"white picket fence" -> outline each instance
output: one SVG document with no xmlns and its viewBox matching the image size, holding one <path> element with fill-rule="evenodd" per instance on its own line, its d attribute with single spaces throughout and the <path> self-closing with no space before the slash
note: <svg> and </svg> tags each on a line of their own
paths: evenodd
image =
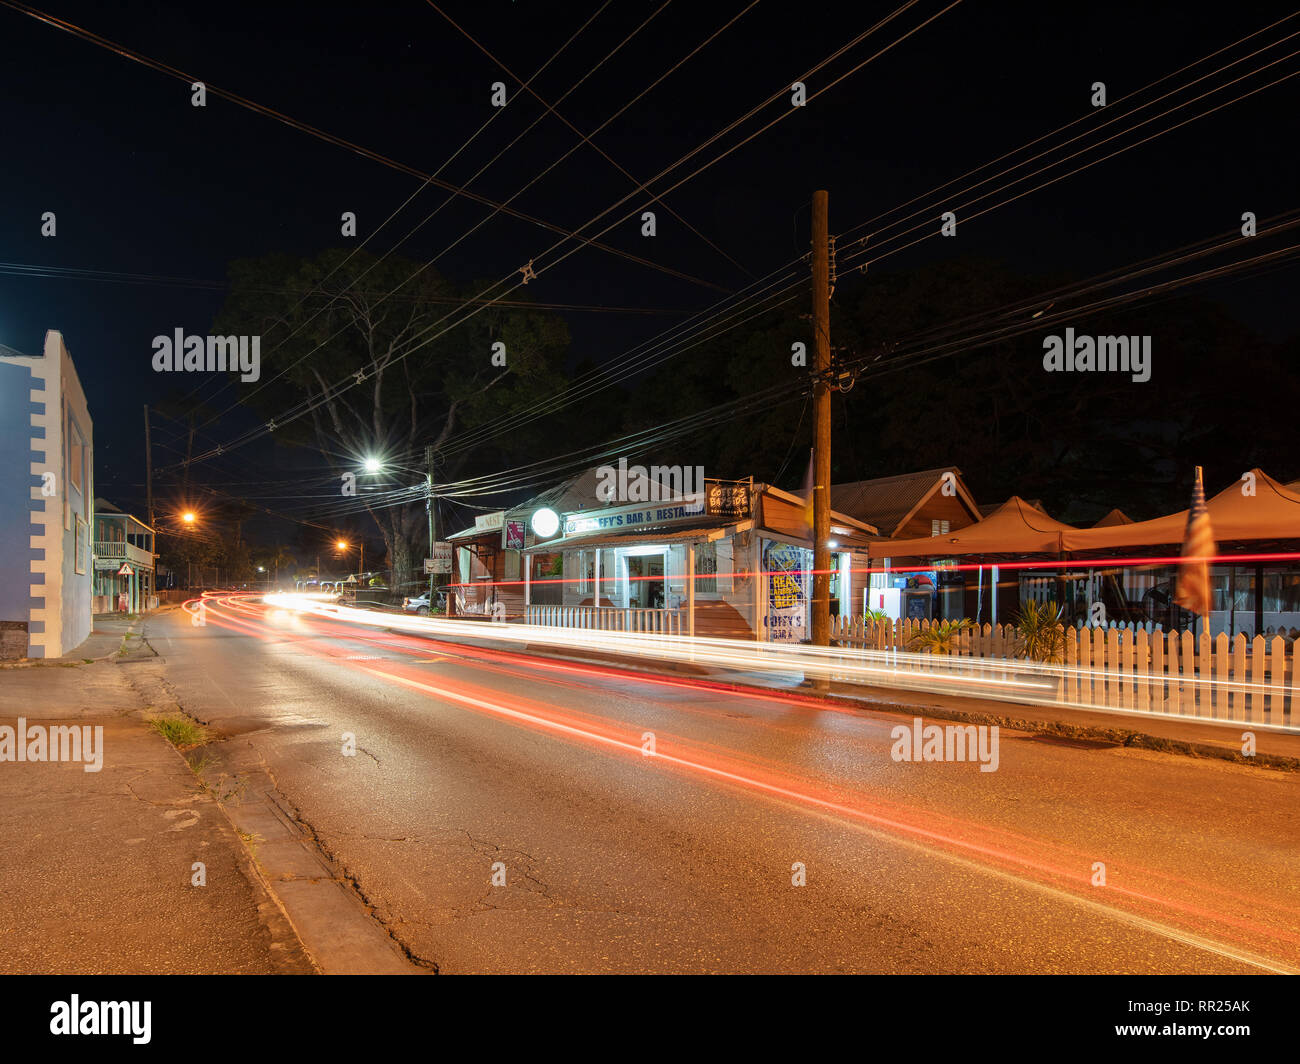
<svg viewBox="0 0 1300 1064">
<path fill-rule="evenodd" d="M 1282 637 L 1214 635 L 1099 627 L 1063 630 L 1065 664 L 1057 670 L 1058 701 L 1135 712 L 1156 712 L 1204 719 L 1237 721 L 1300 728 L 1300 639 L 1290 646 Z M 842 647 L 907 652 L 914 636 L 941 623 L 924 620 L 872 621 L 861 618 L 832 618 L 831 639 Z M 937 655 L 935 670 L 950 669 L 954 658 L 1015 659 L 1018 632 L 1013 625 L 983 625 L 955 634 L 950 655 Z"/>
<path fill-rule="evenodd" d="M 683 611 L 670 609 L 648 609 L 612 607 L 542 605 L 528 605 L 525 611 L 526 624 L 605 631 L 643 632 L 678 635 L 683 633 Z"/>
</svg>

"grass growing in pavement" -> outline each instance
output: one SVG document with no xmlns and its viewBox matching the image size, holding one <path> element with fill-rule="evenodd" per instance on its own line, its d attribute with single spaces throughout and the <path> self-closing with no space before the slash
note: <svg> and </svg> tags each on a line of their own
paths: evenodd
<svg viewBox="0 0 1300 1064">
<path fill-rule="evenodd" d="M 152 728 L 179 749 L 183 750 L 200 745 L 208 741 L 208 734 L 203 727 L 190 719 L 179 715 L 167 715 L 154 718 L 150 723 Z"/>
</svg>

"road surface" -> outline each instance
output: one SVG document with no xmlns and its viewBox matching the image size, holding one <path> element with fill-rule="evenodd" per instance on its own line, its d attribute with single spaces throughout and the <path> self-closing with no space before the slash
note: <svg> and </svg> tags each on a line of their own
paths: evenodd
<svg viewBox="0 0 1300 1064">
<path fill-rule="evenodd" d="M 684 678 L 648 679 L 607 668 L 361 628 L 229 597 L 207 603 L 201 628 L 178 610 L 161 614 L 146 629 L 180 705 L 218 732 L 231 763 L 254 756 L 409 952 L 447 972 L 1255 973 L 1300 970 L 1300 781 L 1295 774 L 1140 750 L 1002 731 L 996 772 L 970 762 L 897 762 L 893 730 L 911 715 L 824 708 L 797 697 L 730 694 Z M 356 755 L 345 755 L 345 732 L 355 736 Z"/>
</svg>

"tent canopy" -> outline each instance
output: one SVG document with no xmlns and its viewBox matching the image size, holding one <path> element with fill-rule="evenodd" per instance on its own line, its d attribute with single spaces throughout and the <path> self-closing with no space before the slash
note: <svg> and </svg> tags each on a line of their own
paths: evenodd
<svg viewBox="0 0 1300 1064">
<path fill-rule="evenodd" d="M 951 533 L 939 536 L 875 541 L 870 544 L 869 553 L 872 558 L 895 558 L 991 554 L 1058 553 L 1064 534 L 1080 531 L 1057 520 L 1017 496 L 1013 496 L 985 519 Z"/>
<path fill-rule="evenodd" d="M 1188 510 L 1141 522 L 1110 521 L 1120 512 L 1114 511 L 1092 528 L 1077 528 L 1058 521 L 1015 495 L 985 519 L 951 534 L 935 537 L 878 540 L 869 545 L 871 558 L 941 557 L 976 554 L 985 555 L 1027 554 L 1052 555 L 1059 553 L 1169 546 L 1176 547 L 1183 541 Z M 1254 494 L 1246 494 L 1247 477 L 1234 482 L 1207 502 L 1213 534 L 1218 545 L 1232 542 L 1300 540 L 1300 492 L 1292 491 L 1258 468 L 1251 470 Z"/>
<path fill-rule="evenodd" d="M 1300 538 L 1300 494 L 1292 493 L 1257 467 L 1250 471 L 1253 476 L 1254 494 L 1245 494 L 1247 483 L 1245 477 L 1233 483 L 1206 502 L 1215 541 L 1220 544 L 1237 541 L 1267 541 Z M 1063 549 L 1067 551 L 1108 550 L 1136 547 L 1182 544 L 1189 511 L 1183 510 L 1177 513 L 1146 521 L 1114 526 L 1075 530 L 1063 536 Z"/>
<path fill-rule="evenodd" d="M 1092 527 L 1097 528 L 1111 527 L 1121 525 L 1132 524 L 1134 520 L 1115 507 L 1103 517 L 1096 522 Z"/>
</svg>

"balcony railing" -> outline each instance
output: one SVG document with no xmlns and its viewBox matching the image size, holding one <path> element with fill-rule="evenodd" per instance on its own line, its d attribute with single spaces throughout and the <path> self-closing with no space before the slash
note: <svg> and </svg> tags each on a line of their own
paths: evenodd
<svg viewBox="0 0 1300 1064">
<path fill-rule="evenodd" d="M 107 560 L 119 560 L 130 563 L 134 566 L 152 569 L 154 562 L 153 556 L 148 550 L 123 541 L 94 541 L 94 553 L 97 558 Z"/>
</svg>

